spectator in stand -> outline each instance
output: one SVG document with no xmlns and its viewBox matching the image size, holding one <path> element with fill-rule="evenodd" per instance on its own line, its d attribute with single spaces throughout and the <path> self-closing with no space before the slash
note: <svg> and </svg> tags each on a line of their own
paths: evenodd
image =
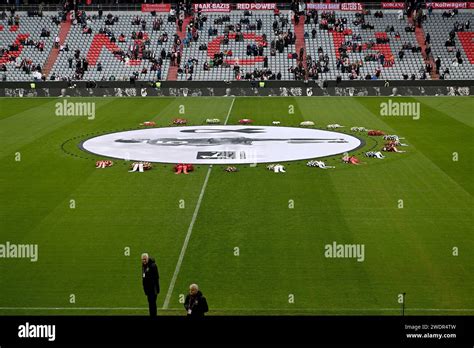
<svg viewBox="0 0 474 348">
<path fill-rule="evenodd" d="M 157 79 L 157 80 L 161 80 L 162 78 L 162 70 L 160 65 L 157 69 L 156 75 Z"/>
<path fill-rule="evenodd" d="M 50 35 L 50 31 L 49 31 L 45 28 L 43 28 L 41 32 L 40 37 L 49 37 Z"/>
<path fill-rule="evenodd" d="M 429 61 L 427 61 L 425 65 L 425 70 L 427 73 L 431 73 L 431 72 L 433 68 Z"/>
<path fill-rule="evenodd" d="M 441 62 L 441 58 L 438 56 L 435 62 L 436 66 L 436 74 L 439 74 L 440 72 Z"/>
</svg>

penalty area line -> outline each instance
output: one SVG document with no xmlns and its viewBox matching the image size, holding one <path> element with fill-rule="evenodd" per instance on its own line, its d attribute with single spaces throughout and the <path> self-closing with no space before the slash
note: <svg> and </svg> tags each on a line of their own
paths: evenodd
<svg viewBox="0 0 474 348">
<path fill-rule="evenodd" d="M 174 289 L 177 278 L 179 274 L 180 270 L 194 226 L 202 201 L 208 182 L 212 169 L 212 165 L 210 165 L 207 172 L 194 212 L 182 247 L 176 266 L 171 282 L 169 286 L 168 290 L 162 309 L 167 309 Z M 235 101 L 234 97 L 229 109 L 225 120 L 224 125 L 226 125 L 230 116 Z"/>
<path fill-rule="evenodd" d="M 235 98 L 233 98 L 233 99 L 228 112 L 225 120 L 224 125 L 227 125 L 228 120 L 230 116 L 231 112 L 232 109 L 235 101 Z"/>
</svg>

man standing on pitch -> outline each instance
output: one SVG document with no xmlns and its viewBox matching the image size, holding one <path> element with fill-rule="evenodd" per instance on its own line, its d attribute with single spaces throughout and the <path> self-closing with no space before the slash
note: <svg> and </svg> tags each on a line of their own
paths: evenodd
<svg viewBox="0 0 474 348">
<path fill-rule="evenodd" d="M 184 306 L 187 312 L 187 317 L 203 317 L 208 310 L 208 306 L 206 298 L 204 297 L 197 284 L 191 284 L 189 288 L 189 293 L 185 300 Z"/>
<path fill-rule="evenodd" d="M 144 253 L 141 257 L 142 263 L 142 275 L 143 285 L 144 291 L 148 299 L 150 316 L 153 317 L 157 316 L 157 308 L 156 304 L 157 296 L 160 292 L 159 279 L 159 275 L 158 268 L 154 260 L 155 259 L 150 258 L 148 254 Z"/>
</svg>

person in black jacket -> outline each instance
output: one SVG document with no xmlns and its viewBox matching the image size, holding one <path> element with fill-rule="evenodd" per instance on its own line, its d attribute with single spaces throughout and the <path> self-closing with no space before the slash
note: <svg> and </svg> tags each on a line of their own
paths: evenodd
<svg viewBox="0 0 474 348">
<path fill-rule="evenodd" d="M 148 254 L 144 253 L 141 257 L 142 261 L 142 272 L 143 288 L 146 295 L 148 299 L 150 316 L 155 317 L 157 314 L 157 308 L 156 304 L 157 296 L 160 292 L 159 279 L 159 275 L 158 268 L 154 260 L 155 259 L 150 258 Z"/>
<path fill-rule="evenodd" d="M 189 293 L 185 300 L 184 306 L 187 312 L 187 317 L 203 317 L 206 312 L 208 312 L 208 306 L 206 298 L 204 297 L 197 284 L 191 284 L 189 289 Z"/>
</svg>

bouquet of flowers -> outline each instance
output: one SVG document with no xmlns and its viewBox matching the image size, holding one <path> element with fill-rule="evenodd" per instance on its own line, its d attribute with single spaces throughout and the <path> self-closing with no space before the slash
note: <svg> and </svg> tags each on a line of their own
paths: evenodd
<svg viewBox="0 0 474 348">
<path fill-rule="evenodd" d="M 313 160 L 309 161 L 308 161 L 306 165 L 309 167 L 318 167 L 322 169 L 335 168 L 334 166 L 326 166 L 325 162 L 321 161 Z"/>
<path fill-rule="evenodd" d="M 353 132 L 367 132 L 368 130 L 364 127 L 352 127 L 351 130 Z"/>
<path fill-rule="evenodd" d="M 350 156 L 347 154 L 346 154 L 342 157 L 342 161 L 345 163 L 357 165 L 361 162 L 360 161 L 356 156 Z"/>
<path fill-rule="evenodd" d="M 397 150 L 399 149 L 396 147 L 401 145 L 399 141 L 388 141 L 390 142 L 386 142 L 384 148 L 383 146 L 382 151 L 391 152 L 393 152 L 402 153 L 406 151 Z"/>
<path fill-rule="evenodd" d="M 221 120 L 220 122 L 220 119 L 215 118 L 213 119 L 206 119 L 206 123 L 209 124 L 220 124 Z"/>
<path fill-rule="evenodd" d="M 187 124 L 187 120 L 183 118 L 177 118 L 173 120 L 173 124 L 178 125 L 183 125 Z"/>
<path fill-rule="evenodd" d="M 143 170 L 148 170 L 152 169 L 152 164 L 149 162 L 133 162 L 130 166 L 131 169 L 135 171 L 142 165 L 143 165 Z"/>
<path fill-rule="evenodd" d="M 283 165 L 279 164 L 271 164 L 266 166 L 267 170 L 274 171 L 272 172 L 279 173 L 285 173 L 285 167 Z"/>
<path fill-rule="evenodd" d="M 225 168 L 225 171 L 228 172 L 236 172 L 239 170 L 235 167 L 233 166 L 229 166 Z"/>
<path fill-rule="evenodd" d="M 379 151 L 378 152 L 374 151 L 369 151 L 365 153 L 365 155 L 366 157 L 382 159 L 386 157 Z"/>
<path fill-rule="evenodd" d="M 157 124 L 153 121 L 146 121 L 142 123 L 141 122 L 140 126 L 151 127 L 157 126 L 155 125 Z"/>
<path fill-rule="evenodd" d="M 313 126 L 316 124 L 312 121 L 304 121 L 300 123 L 300 126 L 307 127 Z"/>
<path fill-rule="evenodd" d="M 326 128 L 331 129 L 344 128 L 344 126 L 337 124 L 330 124 L 326 126 L 328 127 Z"/>
<path fill-rule="evenodd" d="M 96 161 L 96 168 L 98 168 L 103 169 L 107 167 L 111 167 L 113 165 L 113 161 L 107 160 L 98 160 L 100 161 Z"/>
<path fill-rule="evenodd" d="M 239 120 L 239 123 L 245 125 L 253 123 L 254 121 L 250 119 L 244 118 L 246 119 L 243 119 Z"/>
<path fill-rule="evenodd" d="M 273 121 L 272 124 L 275 125 L 280 125 L 281 122 L 279 121 Z"/>
<path fill-rule="evenodd" d="M 188 172 L 190 172 L 194 170 L 194 168 L 192 164 L 180 164 L 182 163 L 175 165 L 174 170 L 176 175 L 177 174 L 182 174 L 180 173 L 188 174 Z"/>
<path fill-rule="evenodd" d="M 382 131 L 378 130 L 369 130 L 368 133 L 369 136 L 382 136 L 386 134 Z"/>
</svg>

